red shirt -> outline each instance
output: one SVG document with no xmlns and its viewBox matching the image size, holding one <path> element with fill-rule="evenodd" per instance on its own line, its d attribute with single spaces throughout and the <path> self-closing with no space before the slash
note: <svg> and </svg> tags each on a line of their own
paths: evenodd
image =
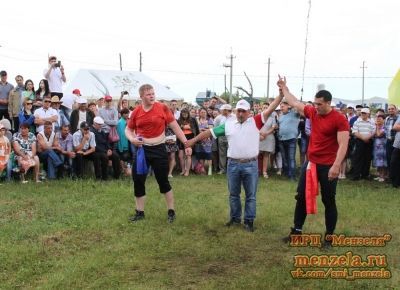
<svg viewBox="0 0 400 290">
<path fill-rule="evenodd" d="M 317 164 L 327 165 L 331 165 L 334 163 L 339 146 L 337 139 L 337 133 L 343 131 L 350 132 L 349 124 L 344 115 L 334 110 L 325 115 L 318 114 L 316 109 L 311 105 L 304 106 L 304 113 L 306 117 L 310 119 L 311 125 L 311 132 L 307 154 L 310 161 Z"/>
<path fill-rule="evenodd" d="M 170 123 L 174 121 L 175 119 L 169 108 L 164 104 L 157 102 L 155 102 L 152 107 L 148 112 L 145 112 L 142 105 L 135 108 L 130 117 L 127 126 L 131 129 L 135 130 L 136 135 L 139 135 L 145 138 L 152 138 L 160 136 L 165 131 L 165 127 Z"/>
</svg>

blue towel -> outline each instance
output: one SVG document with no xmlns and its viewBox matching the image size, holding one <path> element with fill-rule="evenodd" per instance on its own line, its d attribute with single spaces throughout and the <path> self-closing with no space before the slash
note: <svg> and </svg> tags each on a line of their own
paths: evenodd
<svg viewBox="0 0 400 290">
<path fill-rule="evenodd" d="M 139 175 L 146 175 L 148 172 L 148 167 L 146 162 L 144 148 L 142 147 L 138 147 L 137 151 L 136 166 L 136 173 Z"/>
</svg>

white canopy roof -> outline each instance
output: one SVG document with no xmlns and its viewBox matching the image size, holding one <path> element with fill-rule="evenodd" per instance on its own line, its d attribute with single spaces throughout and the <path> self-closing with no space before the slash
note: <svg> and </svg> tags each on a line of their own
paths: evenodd
<svg viewBox="0 0 400 290">
<path fill-rule="evenodd" d="M 171 100 L 173 99 L 180 100 L 184 99 L 169 89 L 140 72 L 111 70 L 100 70 L 80 69 L 71 80 L 67 82 L 64 92 L 67 94 L 71 94 L 74 89 L 79 89 L 83 97 L 90 99 L 96 99 L 102 96 L 109 95 L 115 98 L 119 98 L 121 94 L 121 91 L 128 91 L 130 100 L 138 99 L 139 95 L 138 90 L 141 85 L 146 84 L 151 84 L 154 88 L 157 100 Z"/>
</svg>

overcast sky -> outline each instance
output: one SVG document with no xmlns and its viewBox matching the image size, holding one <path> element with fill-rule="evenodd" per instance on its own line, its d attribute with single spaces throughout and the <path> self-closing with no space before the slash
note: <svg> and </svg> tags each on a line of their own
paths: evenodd
<svg viewBox="0 0 400 290">
<path fill-rule="evenodd" d="M 188 100 L 193 100 L 197 92 L 211 89 L 219 94 L 224 91 L 224 74 L 230 71 L 223 66 L 231 52 L 235 57 L 233 65 L 234 71 L 233 86 L 242 86 L 249 89 L 243 71 L 250 76 L 256 97 L 265 97 L 267 89 L 267 58 L 271 58 L 271 83 L 270 95 L 275 95 L 277 90 L 275 85 L 278 73 L 288 76 L 288 86 L 294 94 L 300 96 L 304 54 L 308 0 L 246 1 L 218 0 L 186 1 L 181 0 L 157 1 L 148 0 L 144 1 L 32 1 L 22 0 L 17 2 L 9 1 L 2 3 L 2 19 L 0 43 L 0 69 L 5 69 L 9 74 L 9 80 L 13 82 L 16 74 L 33 79 L 36 88 L 47 62 L 47 54 L 56 55 L 63 62 L 67 77 L 72 76 L 72 72 L 82 68 L 97 69 L 120 69 L 118 52 L 122 54 L 124 70 L 139 70 L 139 52 L 143 53 L 143 72 Z M 399 14 L 400 1 L 396 0 L 345 0 L 313 0 L 311 4 L 304 88 L 304 99 L 312 99 L 318 84 L 323 83 L 337 98 L 360 99 L 362 84 L 362 61 L 366 61 L 365 97 L 387 97 L 387 88 L 400 66 Z"/>
</svg>

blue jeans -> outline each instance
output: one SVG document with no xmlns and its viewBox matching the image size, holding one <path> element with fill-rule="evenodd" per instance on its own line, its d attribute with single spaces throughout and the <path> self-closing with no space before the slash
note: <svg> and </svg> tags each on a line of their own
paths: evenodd
<svg viewBox="0 0 400 290">
<path fill-rule="evenodd" d="M 43 151 L 39 155 L 40 159 L 44 162 L 47 162 L 47 175 L 49 179 L 55 179 L 56 177 L 56 168 L 61 165 L 63 164 L 63 162 L 55 151 L 51 149 Z"/>
<path fill-rule="evenodd" d="M 279 149 L 282 155 L 283 166 L 283 170 L 286 176 L 292 179 L 295 179 L 296 167 L 296 162 L 295 158 L 296 154 L 296 138 L 291 139 L 279 141 Z"/>
<path fill-rule="evenodd" d="M 245 191 L 245 200 L 244 221 L 253 221 L 256 216 L 256 195 L 258 180 L 258 162 L 254 161 L 243 163 L 230 159 L 228 159 L 227 173 L 228 185 L 229 192 L 230 214 L 231 219 L 241 220 L 242 209 L 240 196 L 241 188 L 242 183 Z"/>
</svg>

